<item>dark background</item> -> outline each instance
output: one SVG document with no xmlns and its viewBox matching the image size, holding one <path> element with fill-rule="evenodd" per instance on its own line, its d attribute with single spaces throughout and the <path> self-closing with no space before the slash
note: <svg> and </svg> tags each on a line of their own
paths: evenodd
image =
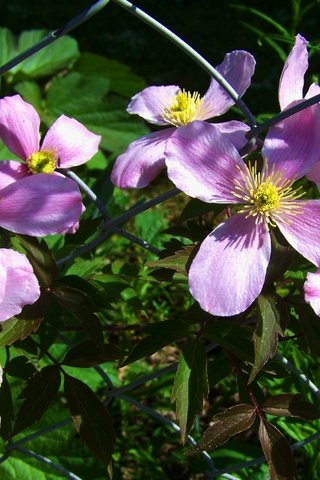
<svg viewBox="0 0 320 480">
<path fill-rule="evenodd" d="M 250 23 L 268 33 L 277 33 L 274 28 L 248 12 L 234 8 L 235 1 L 193 0 L 137 0 L 135 4 L 160 21 L 184 39 L 214 65 L 220 64 L 226 52 L 237 49 L 246 49 L 254 55 L 257 61 L 257 66 L 252 86 L 246 95 L 245 99 L 254 113 L 278 112 L 277 93 L 278 82 L 283 63 L 277 54 L 265 41 L 264 36 L 259 37 L 247 29 L 243 22 Z M 103 10 L 71 33 L 78 41 L 81 51 L 95 52 L 130 65 L 134 72 L 144 77 L 149 85 L 156 84 L 177 84 L 184 88 L 204 93 L 208 85 L 208 76 L 195 63 L 171 43 L 138 19 L 111 1 Z M 50 30 L 58 29 L 73 17 L 94 3 L 87 0 L 68 1 L 64 0 L 0 0 L 1 10 L 1 26 L 9 27 L 14 33 L 19 33 L 23 30 L 44 28 Z M 268 0 L 263 2 L 243 0 L 240 4 L 259 9 L 285 27 L 293 34 L 291 1 Z M 319 34 L 320 4 L 309 12 L 298 27 L 298 31 L 310 40 L 315 40 Z M 314 56 L 309 74 L 316 71 L 320 61 Z M 282 44 L 288 53 L 291 45 Z"/>
</svg>

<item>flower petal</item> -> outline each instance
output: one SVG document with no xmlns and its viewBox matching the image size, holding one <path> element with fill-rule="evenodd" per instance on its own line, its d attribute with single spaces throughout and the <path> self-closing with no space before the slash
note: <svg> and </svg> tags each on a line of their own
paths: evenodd
<svg viewBox="0 0 320 480">
<path fill-rule="evenodd" d="M 0 190 L 12 183 L 30 175 L 26 164 L 17 161 L 11 160 L 4 160 L 0 162 Z"/>
<path fill-rule="evenodd" d="M 152 86 L 146 88 L 134 96 L 128 106 L 127 111 L 131 114 L 138 114 L 138 115 L 151 123 L 159 125 L 168 125 L 169 123 L 162 118 L 164 108 L 169 106 L 174 98 L 180 91 L 180 87 L 173 85 L 168 86 Z"/>
<path fill-rule="evenodd" d="M 48 150 L 50 151 L 54 151 L 59 159 L 58 168 L 68 168 L 74 166 L 80 165 L 91 159 L 97 152 L 101 136 L 95 134 L 90 131 L 83 125 L 73 118 L 61 115 L 53 124 L 49 129 L 43 141 L 41 148 L 42 151 Z"/>
<path fill-rule="evenodd" d="M 306 281 L 304 284 L 305 301 L 310 304 L 313 309 L 318 316 L 320 316 L 320 270 L 314 273 L 309 272 L 307 275 Z"/>
<path fill-rule="evenodd" d="M 13 232 L 35 236 L 42 236 L 50 234 L 63 233 L 73 227 L 78 221 L 83 208 L 80 192 L 76 183 L 69 179 L 59 175 L 41 174 L 26 177 L 12 184 L 1 190 L 0 195 L 0 226 Z"/>
<path fill-rule="evenodd" d="M 302 99 L 303 97 L 304 75 L 308 68 L 308 53 L 307 49 L 308 41 L 299 34 L 296 37 L 295 43 L 286 61 L 280 78 L 279 87 L 279 101 L 281 110 L 283 110 L 293 101 Z"/>
<path fill-rule="evenodd" d="M 255 69 L 255 59 L 250 53 L 241 50 L 237 50 L 226 54 L 222 63 L 215 68 L 233 88 L 238 94 L 240 98 L 251 84 L 251 78 Z M 230 96 L 218 82 L 212 77 L 209 88 L 203 98 L 202 106 L 197 117 L 198 120 L 204 120 L 221 115 L 227 111 L 234 104 L 234 100 Z"/>
<path fill-rule="evenodd" d="M 32 304 L 40 297 L 40 288 L 36 276 L 34 275 L 32 267 L 25 255 L 22 254 L 10 249 L 0 249 L 0 261 L 1 271 L 5 272 L 6 280 L 5 289 L 0 302 L 0 321 L 4 321 L 21 312 L 22 308 L 26 305 Z"/>
<path fill-rule="evenodd" d="M 248 308 L 261 292 L 264 282 L 271 251 L 271 244 L 269 232 L 264 224 L 256 225 L 253 217 L 245 218 L 245 214 L 236 214 L 214 230 L 203 242 L 191 265 L 189 272 L 189 283 L 191 294 L 200 304 L 203 309 L 214 315 L 223 316 L 231 316 L 242 312 Z"/>
<path fill-rule="evenodd" d="M 39 142 L 40 136 L 39 134 L 40 120 L 39 116 L 33 106 L 26 102 L 18 95 L 15 95 L 10 97 L 5 97 L 0 100 L 0 136 L 5 144 L 10 150 L 13 153 L 22 159 L 25 160 L 33 153 L 39 149 Z"/>
<path fill-rule="evenodd" d="M 281 214 L 281 218 L 277 218 L 276 221 L 277 225 L 284 236 L 293 247 L 307 259 L 320 268 L 320 200 L 302 200 L 298 202 L 302 210 L 296 215 Z"/>
<path fill-rule="evenodd" d="M 233 120 L 235 121 L 214 123 L 214 125 L 223 135 L 227 137 L 230 142 L 235 146 L 238 151 L 247 144 L 248 140 L 245 135 L 249 130 L 250 132 L 250 127 L 242 122 Z"/>
<path fill-rule="evenodd" d="M 272 127 L 266 137 L 262 151 L 263 155 L 268 161 L 270 171 L 274 164 L 277 169 L 282 171 L 284 177 L 291 180 L 300 178 L 305 175 L 320 157 L 320 144 L 319 140 L 320 122 L 320 105 L 316 104 L 283 120 Z"/>
<path fill-rule="evenodd" d="M 125 152 L 116 159 L 111 175 L 111 181 L 118 187 L 123 189 L 128 188 L 142 188 L 148 185 L 161 171 L 165 166 L 165 161 L 164 152 L 167 141 L 176 129 L 174 128 L 167 128 L 167 129 L 149 134 L 131 143 Z"/>
<path fill-rule="evenodd" d="M 220 132 L 213 124 L 196 121 L 182 127 L 177 128 L 167 143 L 165 154 L 169 177 L 177 187 L 191 197 L 195 197 L 206 202 L 231 203 L 240 203 L 232 193 L 235 179 L 241 179 L 240 170 L 244 168 L 244 164 L 235 147 Z"/>
<path fill-rule="evenodd" d="M 313 83 L 312 83 L 309 88 L 305 96 L 305 99 L 313 98 L 312 97 L 320 94 L 320 85 Z"/>
</svg>

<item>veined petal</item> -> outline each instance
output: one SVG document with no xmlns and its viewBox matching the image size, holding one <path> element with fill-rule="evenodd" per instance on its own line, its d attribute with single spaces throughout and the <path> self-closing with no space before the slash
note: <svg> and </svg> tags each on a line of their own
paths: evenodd
<svg viewBox="0 0 320 480">
<path fill-rule="evenodd" d="M 18 95 L 16 95 L 9 97 L 5 97 L 0 100 L 0 136 L 2 140 L 12 153 L 25 160 L 33 153 L 39 149 L 40 133 L 39 135 L 40 120 L 39 116 L 33 106 L 26 102 Z"/>
<path fill-rule="evenodd" d="M 13 232 L 35 236 L 42 236 L 51 234 L 62 233 L 71 228 L 78 222 L 80 215 L 83 210 L 79 188 L 75 182 L 60 175 L 38 174 L 26 177 L 2 189 L 0 193 L 0 226 Z"/>
<path fill-rule="evenodd" d="M 127 111 L 131 114 L 138 114 L 138 115 L 151 123 L 159 125 L 169 125 L 169 123 L 162 118 L 164 108 L 170 106 L 174 98 L 180 92 L 180 87 L 173 85 L 168 86 L 152 86 L 146 88 L 134 96 L 128 106 Z"/>
<path fill-rule="evenodd" d="M 308 41 L 298 33 L 295 40 L 295 43 L 286 61 L 280 78 L 279 87 L 279 101 L 281 110 L 283 110 L 293 101 L 302 99 L 303 97 L 304 75 L 308 68 L 308 53 L 307 49 Z"/>
<path fill-rule="evenodd" d="M 237 50 L 226 54 L 222 63 L 215 68 L 233 88 L 238 94 L 240 98 L 251 84 L 251 78 L 255 69 L 255 59 L 250 53 L 241 50 Z M 209 88 L 203 98 L 203 102 L 197 118 L 199 120 L 204 120 L 221 115 L 227 111 L 234 103 L 230 96 L 216 80 L 212 77 Z"/>
<path fill-rule="evenodd" d="M 176 129 L 174 128 L 167 128 L 167 129 L 149 134 L 131 143 L 125 152 L 116 159 L 111 175 L 111 181 L 118 187 L 123 189 L 130 188 L 142 188 L 148 185 L 161 171 L 165 166 L 165 161 L 164 152 L 167 141 Z"/>
<path fill-rule="evenodd" d="M 49 129 L 43 141 L 41 148 L 42 151 L 54 151 L 58 159 L 58 168 L 67 168 L 83 164 L 92 158 L 97 152 L 101 137 L 88 130 L 86 127 L 76 120 L 62 114 L 53 124 Z"/>
<path fill-rule="evenodd" d="M 298 214 L 293 215 L 281 214 L 281 218 L 277 218 L 276 221 L 277 225 L 284 236 L 291 245 L 301 254 L 307 259 L 318 267 L 320 267 L 320 200 L 300 200 L 299 203 L 301 210 Z"/>
<path fill-rule="evenodd" d="M 313 309 L 318 316 L 320 316 L 320 270 L 314 273 L 309 272 L 307 275 L 306 282 L 304 283 L 304 287 L 305 301 L 310 304 Z"/>
<path fill-rule="evenodd" d="M 36 276 L 34 275 L 32 267 L 26 256 L 11 249 L 0 249 L 0 263 L 1 269 L 5 274 L 6 280 L 4 293 L 1 295 L 0 306 L 0 322 L 8 319 L 15 315 L 19 314 L 25 305 L 33 304 L 40 297 L 40 288 Z"/>
<path fill-rule="evenodd" d="M 191 265 L 189 272 L 189 285 L 192 296 L 198 301 L 204 310 L 218 316 L 231 316 L 243 312 L 248 308 L 261 292 L 264 283 L 266 272 L 270 257 L 271 247 L 270 235 L 264 224 L 256 225 L 253 217 L 245 218 L 245 214 L 236 214 L 214 230 L 203 242 Z"/>
<path fill-rule="evenodd" d="M 250 129 L 250 127 L 242 122 L 234 120 L 234 121 L 214 123 L 214 125 L 236 148 L 238 150 L 245 146 L 248 141 L 245 135 Z"/>
<path fill-rule="evenodd" d="M 308 99 L 320 94 L 320 85 L 313 83 L 312 83 L 309 88 L 305 96 L 305 99 Z"/>
<path fill-rule="evenodd" d="M 281 170 L 283 177 L 291 180 L 300 178 L 307 173 L 320 157 L 320 144 L 319 140 L 320 122 L 320 105 L 316 104 L 297 113 L 274 125 L 269 131 L 266 137 L 262 151 L 263 156 L 267 159 L 270 171 L 274 163 L 277 170 Z"/>
<path fill-rule="evenodd" d="M 233 144 L 212 124 L 196 121 L 176 130 L 168 141 L 165 154 L 169 177 L 177 187 L 188 195 L 210 203 L 239 203 L 239 201 L 232 193 L 235 187 L 235 179 L 241 180 L 240 170 L 244 168 L 244 163 Z"/>
<path fill-rule="evenodd" d="M 4 160 L 0 162 L 0 190 L 12 183 L 13 183 L 29 175 L 28 169 L 26 165 L 17 161 L 11 160 Z"/>
</svg>

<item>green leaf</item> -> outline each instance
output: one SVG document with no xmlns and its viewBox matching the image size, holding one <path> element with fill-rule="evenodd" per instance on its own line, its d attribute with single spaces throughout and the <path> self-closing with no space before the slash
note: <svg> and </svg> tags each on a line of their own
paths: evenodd
<svg viewBox="0 0 320 480">
<path fill-rule="evenodd" d="M 113 449 L 114 439 L 114 434 L 110 418 L 105 407 L 89 387 L 82 382 L 66 374 L 65 379 L 65 393 L 73 420 L 80 437 L 94 455 L 102 461 L 105 465 L 109 465 Z"/>
<path fill-rule="evenodd" d="M 207 369 L 208 371 L 208 379 L 210 390 L 218 383 L 222 380 L 229 376 L 231 372 L 231 366 L 225 357 L 226 356 L 222 355 L 218 358 L 213 360 L 208 361 Z"/>
<path fill-rule="evenodd" d="M 146 127 L 143 122 L 129 115 L 125 110 L 128 103 L 119 97 L 108 95 L 109 87 L 109 83 L 107 79 L 100 77 L 88 76 L 76 72 L 54 79 L 50 85 L 47 94 L 46 106 L 48 115 L 46 121 L 48 127 L 62 111 L 67 115 L 75 118 L 82 123 L 93 132 L 102 136 L 100 146 L 110 152 L 119 153 L 125 149 L 127 145 L 148 132 Z M 76 91 L 77 95 L 72 94 Z"/>
<path fill-rule="evenodd" d="M 130 67 L 117 61 L 92 53 L 82 53 L 72 69 L 88 76 L 100 76 L 106 78 L 110 81 L 110 90 L 126 97 L 130 97 L 145 87 L 145 81 L 140 77 L 134 74 L 130 71 Z"/>
<path fill-rule="evenodd" d="M 194 422 L 195 416 L 201 412 L 203 408 L 203 397 L 208 394 L 207 363 L 207 358 L 205 348 L 197 339 L 184 346 L 180 354 L 179 362 L 172 393 L 172 401 L 176 401 L 176 414 L 178 418 L 181 431 L 181 438 L 184 445 Z"/>
<path fill-rule="evenodd" d="M 24 81 L 16 84 L 15 89 L 23 98 L 27 102 L 32 104 L 35 109 L 40 113 L 42 109 L 42 95 L 40 86 L 36 82 L 32 81 Z"/>
<path fill-rule="evenodd" d="M 67 353 L 62 363 L 62 364 L 71 366 L 80 367 L 89 367 L 98 365 L 109 361 L 118 360 L 123 357 L 124 353 L 121 349 L 116 346 L 112 344 L 104 344 L 102 350 L 97 350 L 96 344 L 91 341 L 87 341 L 82 343 L 71 348 Z"/>
<path fill-rule="evenodd" d="M 15 435 L 26 428 L 30 426 L 35 422 L 40 419 L 43 414 L 47 409 L 49 405 L 58 392 L 60 385 L 60 370 L 58 365 L 51 365 L 46 367 L 32 377 L 25 388 L 22 392 L 19 397 L 25 399 L 20 408 L 17 415 L 16 420 L 11 436 Z"/>
<path fill-rule="evenodd" d="M 159 323 L 157 326 L 153 325 L 147 328 L 151 334 L 141 340 L 132 350 L 127 358 L 121 365 L 121 368 L 142 358 L 150 356 L 164 347 L 175 342 L 188 335 L 189 329 L 185 322 L 175 321 L 171 320 Z"/>
<path fill-rule="evenodd" d="M 211 421 L 211 425 L 204 433 L 196 448 L 196 451 L 205 450 L 212 450 L 223 444 L 233 436 L 250 428 L 254 422 L 256 417 L 256 411 L 254 406 L 246 404 L 240 404 L 224 410 L 225 411 L 214 416 Z"/>
<path fill-rule="evenodd" d="M 320 411 L 313 405 L 309 402 L 303 399 L 302 395 L 300 394 L 283 393 L 283 394 L 276 395 L 268 398 L 261 407 L 265 413 L 278 416 L 295 417 L 299 417 L 306 420 L 314 420 L 320 418 Z"/>
<path fill-rule="evenodd" d="M 254 364 L 249 379 L 249 383 L 251 383 L 261 369 L 276 352 L 278 341 L 278 334 L 283 335 L 283 331 L 280 324 L 280 316 L 274 299 L 269 295 L 259 295 L 257 302 L 259 315 L 257 325 L 253 337 L 255 355 Z"/>
<path fill-rule="evenodd" d="M 216 216 L 223 211 L 226 207 L 226 205 L 215 204 L 203 202 L 198 199 L 191 199 L 184 208 L 180 216 L 180 221 L 183 222 L 189 219 L 203 215 L 213 211 Z"/>
<path fill-rule="evenodd" d="M 8 28 L 2 28 L 4 27 L 0 28 L 0 43 L 1 47 L 0 52 L 0 65 L 4 65 L 6 63 L 14 56 L 15 42 L 15 38 L 14 36 Z"/>
<path fill-rule="evenodd" d="M 261 418 L 259 430 L 259 437 L 262 449 L 268 463 L 270 478 L 270 480 L 294 480 L 295 469 L 295 465 L 293 456 L 288 443 L 286 439 L 277 428 L 265 420 Z"/>
<path fill-rule="evenodd" d="M 190 257 L 194 250 L 194 245 L 189 245 L 178 251 L 173 255 L 154 261 L 146 263 L 148 267 L 158 267 L 173 270 L 182 274 L 187 275 L 187 268 L 190 261 Z"/>
<path fill-rule="evenodd" d="M 52 290 L 53 295 L 56 297 L 61 306 L 71 313 L 79 322 L 87 332 L 94 344 L 99 348 L 103 348 L 103 337 L 101 324 L 94 312 L 95 308 L 90 299 L 90 297 L 80 290 L 66 285 L 54 287 Z"/>
<path fill-rule="evenodd" d="M 79 56 L 77 41 L 69 36 L 65 35 L 22 62 L 12 69 L 11 69 L 8 75 L 12 82 L 12 77 L 16 77 L 24 79 L 36 79 L 52 75 L 55 73 L 71 66 Z M 46 30 L 29 30 L 21 33 L 18 40 L 18 45 L 15 52 L 12 52 L 11 58 L 37 43 L 47 35 Z"/>
<path fill-rule="evenodd" d="M 50 287 L 58 275 L 58 268 L 53 256 L 46 243 L 43 239 L 39 240 L 33 237 L 27 236 L 17 235 L 20 245 L 23 247 L 36 275 L 40 282 L 42 282 L 45 286 Z"/>
<path fill-rule="evenodd" d="M 203 335 L 211 341 L 216 342 L 222 347 L 233 354 L 241 360 L 246 361 L 252 361 L 253 353 L 252 344 L 247 337 L 248 333 L 247 330 L 236 322 L 221 320 L 216 320 L 204 328 Z"/>
</svg>

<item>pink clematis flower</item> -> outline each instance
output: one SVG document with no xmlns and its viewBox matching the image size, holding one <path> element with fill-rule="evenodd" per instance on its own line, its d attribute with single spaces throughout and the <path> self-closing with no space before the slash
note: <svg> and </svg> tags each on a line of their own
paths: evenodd
<svg viewBox="0 0 320 480">
<path fill-rule="evenodd" d="M 309 272 L 304 285 L 305 301 L 310 304 L 313 309 L 318 316 L 320 316 L 320 270 L 318 270 L 314 273 Z"/>
<path fill-rule="evenodd" d="M 286 61 L 280 78 L 279 87 L 279 100 L 281 111 L 304 99 L 310 98 L 316 95 L 320 94 L 320 86 L 314 83 L 311 84 L 305 95 L 303 94 L 304 84 L 304 77 L 309 65 L 308 60 L 308 52 L 307 48 L 308 42 L 304 37 L 299 34 L 295 37 L 295 43 Z M 317 162 L 306 175 L 310 180 L 320 185 L 320 162 Z"/>
<path fill-rule="evenodd" d="M 22 159 L 25 163 L 10 160 L 0 161 L 0 226 L 13 232 L 37 236 L 60 233 L 72 233 L 77 229 L 79 218 L 84 209 L 79 189 L 75 182 L 53 171 L 57 168 L 66 168 L 82 164 L 93 156 L 97 151 L 100 137 L 88 131 L 85 127 L 75 120 L 62 115 L 54 123 L 48 131 L 40 147 L 40 119 L 35 109 L 18 95 L 7 97 L 0 100 L 0 137 L 8 148 L 16 155 Z"/>
<path fill-rule="evenodd" d="M 49 129 L 40 146 L 40 118 L 34 107 L 26 102 L 18 95 L 0 99 L 0 137 L 9 150 L 24 161 L 26 174 L 53 173 L 56 168 L 67 168 L 80 165 L 91 159 L 94 154 L 98 151 L 98 147 L 101 137 L 91 132 L 75 119 L 62 115 L 57 119 Z"/>
<path fill-rule="evenodd" d="M 111 175 L 112 182 L 119 188 L 142 188 L 146 186 L 158 175 L 165 165 L 165 158 L 164 153 L 166 144 L 168 140 L 178 127 L 185 125 L 195 120 L 206 120 L 224 114 L 235 103 L 216 80 L 212 78 L 209 88 L 202 98 L 198 92 L 190 93 L 175 85 L 165 86 L 152 86 L 144 89 L 133 97 L 127 109 L 130 114 L 137 114 L 152 124 L 171 127 L 164 130 L 153 132 L 131 143 L 125 152 L 116 159 Z M 227 54 L 222 63 L 215 68 L 229 83 L 241 97 L 250 85 L 255 66 L 255 61 L 252 55 L 245 51 L 234 51 Z M 238 149 L 245 145 L 246 141 L 245 134 L 250 128 L 243 123 L 238 121 L 233 121 L 216 124 L 216 127 L 227 136 Z"/>
<path fill-rule="evenodd" d="M 315 105 L 279 123 L 268 132 L 262 152 L 264 161 L 263 168 L 259 171 L 256 164 L 246 166 L 233 144 L 213 126 L 202 122 L 195 122 L 179 129 L 172 135 L 166 150 L 168 176 L 180 190 L 205 202 L 234 204 L 237 212 L 216 228 L 203 242 L 191 265 L 189 273 L 189 285 L 191 293 L 204 310 L 219 316 L 231 316 L 242 312 L 249 307 L 262 290 L 271 253 L 270 229 L 277 226 L 289 243 L 308 260 L 320 268 L 320 200 L 302 200 L 303 190 L 294 188 L 293 182 L 305 174 L 320 156 L 320 144 L 318 137 L 320 122 L 320 105 Z"/>
<path fill-rule="evenodd" d="M 31 265 L 26 256 L 11 249 L 0 249 L 0 322 L 4 321 L 20 313 L 22 309 L 25 305 L 33 304 L 40 297 L 40 290 L 38 282 Z"/>
</svg>

